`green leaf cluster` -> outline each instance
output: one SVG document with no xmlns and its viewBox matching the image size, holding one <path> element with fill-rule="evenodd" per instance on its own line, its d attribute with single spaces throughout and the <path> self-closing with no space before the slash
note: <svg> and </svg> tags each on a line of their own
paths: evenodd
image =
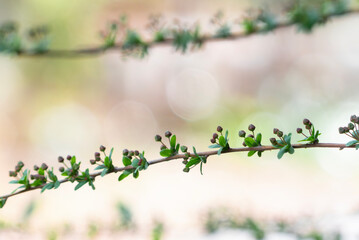
<svg viewBox="0 0 359 240">
<path fill-rule="evenodd" d="M 193 151 L 195 156 L 190 158 L 186 164 L 184 170 L 185 172 L 189 172 L 189 170 L 193 168 L 199 164 L 200 164 L 200 172 L 203 176 L 203 169 L 202 171 L 203 166 L 207 161 L 207 156 L 202 156 L 198 155 L 197 151 L 196 151 L 195 147 L 193 147 Z"/>
<path fill-rule="evenodd" d="M 250 137 L 246 137 L 244 140 L 245 144 L 249 147 L 257 147 L 261 146 L 262 136 L 261 132 L 256 135 L 256 138 Z M 261 157 L 263 151 L 258 151 L 252 150 L 248 152 L 248 157 L 250 157 L 254 155 L 257 152 L 258 157 Z"/>
<path fill-rule="evenodd" d="M 294 149 L 292 145 L 291 144 L 291 133 L 287 134 L 289 135 L 284 135 L 282 139 L 277 140 L 277 143 L 275 144 L 272 143 L 273 147 L 278 148 L 280 149 L 277 155 L 277 158 L 280 159 L 282 158 L 285 153 L 293 154 L 294 153 Z"/>
<path fill-rule="evenodd" d="M 194 29 L 181 28 L 172 30 L 173 44 L 174 48 L 175 47 L 176 51 L 180 51 L 184 54 L 188 49 L 189 46 L 191 43 L 193 48 L 199 48 L 202 46 L 203 40 L 200 33 L 200 29 L 199 25 L 196 25 Z"/>
<path fill-rule="evenodd" d="M 105 156 L 105 158 L 102 164 L 96 167 L 95 170 L 102 170 L 101 175 L 102 177 L 109 173 L 113 172 L 114 171 L 114 167 L 112 159 L 113 152 L 114 148 L 112 148 L 110 152 L 109 156 Z"/>
<path fill-rule="evenodd" d="M 144 151 L 137 156 L 132 159 L 132 157 L 124 155 L 122 161 L 125 167 L 129 166 L 133 167 L 123 171 L 121 175 L 119 176 L 118 181 L 121 181 L 128 176 L 132 174 L 134 178 L 138 178 L 139 176 L 139 171 L 144 170 L 145 170 L 148 168 L 149 164 L 145 157 L 144 156 Z"/>
<path fill-rule="evenodd" d="M 230 147 L 229 144 L 228 131 L 227 129 L 224 136 L 221 134 L 218 138 L 218 143 L 214 144 L 209 146 L 209 148 L 219 148 L 218 152 L 216 153 L 219 155 L 223 152 L 227 151 Z"/>
<path fill-rule="evenodd" d="M 298 141 L 301 142 L 308 142 L 308 144 L 314 144 L 319 143 L 319 139 L 318 138 L 320 134 L 321 136 L 321 134 L 318 129 L 316 132 L 313 124 L 311 127 L 311 132 L 310 130 L 311 135 L 302 140 Z"/>
<path fill-rule="evenodd" d="M 165 148 L 160 151 L 160 155 L 163 157 L 168 157 L 173 156 L 178 154 L 180 148 L 180 144 L 178 142 L 177 144 L 176 135 L 172 135 L 169 141 L 170 145 L 170 148 Z"/>
</svg>

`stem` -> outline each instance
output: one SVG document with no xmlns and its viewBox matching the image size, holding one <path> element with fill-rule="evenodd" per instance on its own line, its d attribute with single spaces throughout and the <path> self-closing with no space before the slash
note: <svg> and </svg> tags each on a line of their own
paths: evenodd
<svg viewBox="0 0 359 240">
<path fill-rule="evenodd" d="M 80 49 L 50 49 L 44 52 L 34 52 L 30 50 L 24 50 L 19 52 L 17 56 L 32 57 L 40 57 L 61 58 L 84 57 L 93 56 L 97 56 L 104 53 L 109 50 L 121 50 L 123 47 L 123 42 L 117 42 L 114 46 L 110 47 L 100 46 L 93 47 Z M 206 34 L 201 37 L 202 43 L 209 42 L 215 42 L 227 40 L 236 40 L 249 37 L 255 34 L 265 33 L 269 31 L 264 28 L 260 28 L 255 32 L 249 34 L 243 31 L 237 32 L 233 32 L 230 36 L 222 37 L 218 37 L 214 34 Z M 154 40 L 144 41 L 144 42 L 149 48 L 158 46 L 171 45 L 173 44 L 173 38 L 167 38 L 163 41 L 159 42 L 152 41 Z M 349 9 L 340 14 L 332 13 L 325 16 L 328 20 L 335 17 L 339 17 L 347 15 L 359 13 L 359 9 Z M 272 31 L 278 29 L 286 28 L 297 24 L 289 19 L 278 23 Z"/>
<path fill-rule="evenodd" d="M 296 149 L 309 148 L 337 148 L 341 150 L 345 148 L 355 148 L 355 146 L 349 146 L 349 147 L 344 144 L 334 143 L 319 143 L 315 144 L 292 144 L 292 147 Z M 279 149 L 269 145 L 267 146 L 249 147 L 235 148 L 231 148 L 221 153 L 224 154 L 237 152 L 260 151 L 265 152 L 263 151 L 279 150 Z M 151 165 L 174 160 L 181 159 L 185 158 L 185 154 L 179 154 L 165 158 L 156 159 L 148 162 L 150 166 Z M 10 194 L 0 196 L 0 199 L 5 199 L 27 192 L 38 189 L 40 189 L 46 185 L 44 184 L 36 187 L 32 187 Z M 126 167 L 114 167 L 114 170 L 108 174 L 112 173 L 123 172 L 122 171 L 134 169 L 131 165 Z M 215 150 L 213 151 L 200 152 L 196 153 L 200 156 L 208 157 L 213 155 L 217 155 L 217 151 Z M 93 179 L 101 175 L 101 171 L 97 172 L 90 174 Z M 69 179 L 64 179 L 59 181 L 61 184 L 69 181 Z M 190 152 L 190 157 L 195 157 L 196 155 Z"/>
</svg>

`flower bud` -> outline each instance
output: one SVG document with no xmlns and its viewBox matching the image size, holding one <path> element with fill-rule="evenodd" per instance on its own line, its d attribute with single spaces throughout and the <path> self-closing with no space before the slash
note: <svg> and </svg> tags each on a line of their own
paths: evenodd
<svg viewBox="0 0 359 240">
<path fill-rule="evenodd" d="M 183 172 L 189 172 L 191 170 L 187 167 L 186 166 L 183 170 Z"/>
<path fill-rule="evenodd" d="M 92 159 L 90 161 L 91 166 L 92 165 L 96 164 L 96 160 Z"/>
<path fill-rule="evenodd" d="M 35 171 L 38 171 L 39 169 L 40 168 L 36 165 L 33 166 L 35 167 L 33 167 Z"/>
<path fill-rule="evenodd" d="M 278 137 L 282 137 L 283 136 L 283 132 L 282 131 L 278 131 L 277 134 Z"/>
<path fill-rule="evenodd" d="M 156 142 L 160 142 L 162 139 L 163 138 L 159 135 L 157 135 L 156 134 L 155 139 Z"/>
<path fill-rule="evenodd" d="M 9 176 L 12 177 L 16 177 L 17 176 L 17 172 L 13 171 L 9 171 Z"/>
<path fill-rule="evenodd" d="M 170 136 L 171 138 L 172 133 L 170 131 L 166 131 L 165 133 L 165 137 L 169 138 Z"/>
<path fill-rule="evenodd" d="M 217 139 L 218 138 L 218 134 L 217 133 L 213 133 L 213 139 Z"/>
<path fill-rule="evenodd" d="M 67 155 L 66 159 L 70 161 L 72 158 L 72 156 L 68 155 Z"/>
<path fill-rule="evenodd" d="M 311 124 L 310 126 L 309 124 L 304 127 L 308 130 L 312 129 L 311 128 Z"/>
<path fill-rule="evenodd" d="M 276 139 L 274 138 L 270 138 L 270 143 L 271 141 L 272 145 L 277 145 L 278 143 Z"/>
<path fill-rule="evenodd" d="M 99 148 L 101 152 L 104 152 L 106 149 L 106 147 L 102 145 L 99 147 Z"/>
<path fill-rule="evenodd" d="M 220 134 L 223 130 L 224 129 L 220 126 L 217 127 L 217 132 L 220 132 Z"/>
<path fill-rule="evenodd" d="M 250 134 L 247 136 L 254 139 L 254 135 Z"/>
<path fill-rule="evenodd" d="M 64 158 L 61 156 L 58 157 L 58 162 L 61 163 L 65 162 L 64 161 Z"/>
<path fill-rule="evenodd" d="M 217 143 L 216 142 L 216 140 L 212 138 L 211 140 L 210 138 L 210 142 L 213 144 Z"/>
<path fill-rule="evenodd" d="M 274 128 L 273 131 L 274 134 L 278 134 L 276 133 L 280 130 L 278 128 Z"/>
<path fill-rule="evenodd" d="M 242 145 L 245 147 L 247 147 L 246 143 L 243 141 Z"/>
<path fill-rule="evenodd" d="M 345 132 L 349 133 L 348 132 L 351 130 L 347 127 L 344 127 Z"/>
<path fill-rule="evenodd" d="M 188 149 L 187 146 L 181 146 L 181 150 L 183 153 L 187 152 Z"/>
<path fill-rule="evenodd" d="M 356 115 L 352 115 L 350 118 L 350 120 L 351 122 L 356 123 L 357 119 L 358 119 Z"/>
<path fill-rule="evenodd" d="M 126 156 L 129 154 L 129 150 L 128 149 L 124 149 L 123 151 L 123 155 Z"/>
<path fill-rule="evenodd" d="M 238 134 L 239 136 L 240 137 L 244 138 L 246 134 L 247 133 L 243 130 L 241 130 L 241 132 L 240 130 Z"/>
<path fill-rule="evenodd" d="M 339 134 L 344 134 L 345 133 L 345 129 L 343 127 L 339 127 Z"/>
<path fill-rule="evenodd" d="M 62 172 L 64 172 L 65 168 L 64 170 L 64 167 L 59 167 L 59 171 Z"/>
<path fill-rule="evenodd" d="M 139 151 L 137 150 L 135 150 L 134 153 L 135 156 L 138 156 L 139 155 Z"/>
<path fill-rule="evenodd" d="M 17 164 L 21 169 L 24 165 L 25 164 L 21 161 L 20 160 Z"/>
<path fill-rule="evenodd" d="M 95 158 L 100 158 L 100 153 L 99 152 L 95 152 L 94 154 Z"/>
<path fill-rule="evenodd" d="M 162 144 L 160 148 L 162 150 L 167 149 L 167 147 L 166 146 Z"/>
<path fill-rule="evenodd" d="M 250 131 L 254 131 L 255 130 L 255 126 L 252 124 L 251 123 L 248 127 L 249 132 Z"/>
<path fill-rule="evenodd" d="M 303 122 L 304 125 L 309 125 L 310 124 L 310 120 L 308 119 L 304 119 Z"/>
<path fill-rule="evenodd" d="M 297 128 L 296 130 L 298 134 L 301 134 L 302 132 L 302 128 Z"/>
<path fill-rule="evenodd" d="M 47 164 L 43 163 L 41 166 L 41 167 L 43 170 L 47 170 L 48 168 Z"/>
</svg>

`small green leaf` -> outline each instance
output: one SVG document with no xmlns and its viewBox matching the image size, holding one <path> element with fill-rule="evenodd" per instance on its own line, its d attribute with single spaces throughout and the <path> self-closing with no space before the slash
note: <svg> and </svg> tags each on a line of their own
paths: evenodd
<svg viewBox="0 0 359 240">
<path fill-rule="evenodd" d="M 128 166 L 131 165 L 131 159 L 126 156 L 124 156 L 122 160 L 122 161 L 124 165 L 124 166 Z"/>
<path fill-rule="evenodd" d="M 203 166 L 203 162 L 201 162 L 200 165 L 200 171 L 201 175 L 203 175 L 202 166 Z"/>
<path fill-rule="evenodd" d="M 198 157 L 195 157 L 191 158 L 188 162 L 185 167 L 188 168 L 194 165 L 196 165 L 201 162 L 201 159 Z"/>
<path fill-rule="evenodd" d="M 214 145 L 210 145 L 209 148 L 217 148 L 222 147 L 218 144 L 212 144 Z"/>
<path fill-rule="evenodd" d="M 54 188 L 57 189 L 60 185 L 61 183 L 58 181 L 57 180 L 54 184 Z"/>
<path fill-rule="evenodd" d="M 225 135 L 225 140 L 228 140 L 228 130 L 226 130 Z"/>
<path fill-rule="evenodd" d="M 262 151 L 258 151 L 257 153 L 258 157 L 261 157 L 262 155 Z"/>
<path fill-rule="evenodd" d="M 244 140 L 245 144 L 249 147 L 254 147 L 258 146 L 258 144 L 254 139 L 250 137 L 246 137 Z"/>
<path fill-rule="evenodd" d="M 118 181 L 120 181 L 122 180 L 131 174 L 132 172 L 128 170 L 126 170 L 119 176 Z"/>
<path fill-rule="evenodd" d="M 290 144 L 291 142 L 291 133 L 287 134 L 289 135 L 284 135 L 284 137 L 283 137 L 286 143 Z"/>
<path fill-rule="evenodd" d="M 108 156 L 106 156 L 104 160 L 104 165 L 108 168 L 109 168 L 111 164 L 110 165 L 110 160 Z"/>
<path fill-rule="evenodd" d="M 17 180 L 13 180 L 8 183 L 12 184 L 18 184 L 20 182 Z"/>
<path fill-rule="evenodd" d="M 83 186 L 88 182 L 84 181 L 80 181 L 76 186 L 74 190 L 76 191 L 77 190 Z"/>
<path fill-rule="evenodd" d="M 359 143 L 359 141 L 355 140 L 353 140 L 349 142 L 345 145 L 348 147 L 353 145 Z"/>
<path fill-rule="evenodd" d="M 133 173 L 133 176 L 136 180 L 139 176 L 139 170 L 137 167 Z"/>
<path fill-rule="evenodd" d="M 176 145 L 176 135 L 173 135 L 170 140 L 170 145 L 172 149 L 175 149 Z"/>
<path fill-rule="evenodd" d="M 101 177 L 105 176 L 107 174 L 108 170 L 108 168 L 104 169 L 101 173 Z"/>
<path fill-rule="evenodd" d="M 42 188 L 41 192 L 42 194 L 45 190 L 49 190 L 53 188 L 54 187 L 54 183 L 52 182 L 47 184 Z"/>
<path fill-rule="evenodd" d="M 357 144 L 355 148 L 357 151 L 359 148 L 359 144 Z"/>
<path fill-rule="evenodd" d="M 76 157 L 74 156 L 72 156 L 71 161 L 71 165 L 74 165 L 76 162 Z"/>
<path fill-rule="evenodd" d="M 106 166 L 104 165 L 100 165 L 98 166 L 93 170 L 100 170 L 106 168 Z"/>
<path fill-rule="evenodd" d="M 136 158 L 132 161 L 132 164 L 131 164 L 134 168 L 138 167 L 139 163 L 140 160 Z"/>
<path fill-rule="evenodd" d="M 164 149 L 160 151 L 160 155 L 163 157 L 170 157 L 172 153 L 173 152 L 169 149 Z"/>
<path fill-rule="evenodd" d="M 261 144 L 262 136 L 261 132 L 260 134 L 259 132 L 256 137 L 256 142 L 259 144 Z"/>
<path fill-rule="evenodd" d="M 248 153 L 248 157 L 249 157 L 253 156 L 256 152 L 257 151 L 249 151 Z"/>
<path fill-rule="evenodd" d="M 220 147 L 217 153 L 219 156 L 221 154 L 224 149 L 223 147 Z"/>
<path fill-rule="evenodd" d="M 112 160 L 112 156 L 114 149 L 115 148 L 111 148 L 109 155 L 109 159 Z"/>
<path fill-rule="evenodd" d="M 294 153 L 294 149 L 291 145 L 288 150 L 289 155 L 290 154 L 293 154 Z"/>
<path fill-rule="evenodd" d="M 224 136 L 219 136 L 219 145 L 223 147 L 225 147 L 227 143 Z"/>
<path fill-rule="evenodd" d="M 280 149 L 277 156 L 279 160 L 280 159 L 281 159 L 285 152 L 286 153 L 288 150 L 288 145 L 286 145 Z"/>
<path fill-rule="evenodd" d="M 3 208 L 7 200 L 7 198 L 0 198 L 0 208 Z"/>
</svg>

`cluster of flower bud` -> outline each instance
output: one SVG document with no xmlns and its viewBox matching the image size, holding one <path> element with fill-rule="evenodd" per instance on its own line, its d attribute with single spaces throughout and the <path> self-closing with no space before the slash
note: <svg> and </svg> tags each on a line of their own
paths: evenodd
<svg viewBox="0 0 359 240">
<path fill-rule="evenodd" d="M 218 131 L 214 133 L 213 132 L 212 138 L 210 140 L 211 143 L 213 144 L 217 143 L 217 140 L 219 136 L 218 133 L 222 134 L 223 130 L 224 129 L 220 126 L 218 126 L 216 130 Z"/>
<path fill-rule="evenodd" d="M 19 161 L 15 167 L 15 170 L 13 171 L 9 171 L 9 176 L 12 177 L 17 177 L 18 173 L 21 171 L 24 166 L 24 163 L 21 161 Z"/>
<path fill-rule="evenodd" d="M 353 138 L 357 140 L 359 140 L 359 134 L 358 130 L 359 122 L 359 117 L 355 116 L 357 115 L 352 115 L 350 118 L 350 123 L 348 123 L 348 125 L 343 127 L 339 127 L 339 129 L 338 129 L 340 134 L 346 134 Z"/>
</svg>

